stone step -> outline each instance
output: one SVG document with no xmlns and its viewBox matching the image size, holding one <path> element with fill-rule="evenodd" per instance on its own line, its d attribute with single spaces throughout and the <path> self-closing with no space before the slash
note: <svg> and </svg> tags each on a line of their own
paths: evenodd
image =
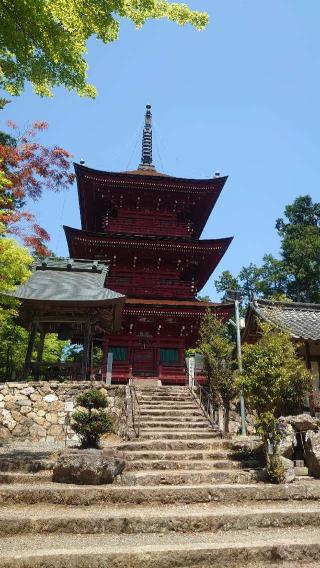
<svg viewBox="0 0 320 568">
<path fill-rule="evenodd" d="M 11 472 L 15 471 L 35 473 L 44 470 L 52 469 L 54 461 L 52 458 L 37 460 L 29 457 L 28 459 L 22 459 L 17 456 L 12 458 L 0 457 L 0 472 Z"/>
<path fill-rule="evenodd" d="M 125 472 L 116 479 L 115 483 L 128 486 L 137 485 L 141 486 L 150 485 L 154 486 L 159 485 L 184 485 L 201 484 L 224 483 L 236 484 L 239 483 L 249 483 L 256 480 L 254 472 L 242 470 L 223 469 L 209 470 L 191 470 L 187 469 L 173 470 L 146 470 L 140 471 Z"/>
<path fill-rule="evenodd" d="M 125 458 L 127 461 L 144 460 L 169 461 L 174 460 L 180 461 L 189 460 L 205 461 L 213 459 L 214 460 L 223 460 L 231 459 L 232 453 L 226 450 L 220 449 L 215 450 L 181 450 L 162 451 L 144 450 L 132 451 L 132 450 L 125 452 Z"/>
<path fill-rule="evenodd" d="M 0 541 L 1 552 L 1 568 L 89 568 L 100 568 L 104 566 L 111 568 L 162 568 L 175 567 L 192 568 L 217 567 L 221 568 L 252 565 L 257 567 L 257 563 L 266 568 L 270 562 L 292 568 L 294 562 L 303 567 L 311 563 L 317 563 L 320 555 L 320 532 L 318 528 L 308 527 L 307 533 L 299 527 L 288 531 L 287 527 L 283 529 L 261 529 L 223 532 L 187 533 L 163 534 L 159 541 L 159 533 L 122 535 L 111 534 L 107 535 L 72 535 L 68 534 L 50 535 L 24 535 L 16 537 L 8 537 Z"/>
<path fill-rule="evenodd" d="M 178 470 L 182 469 L 195 470 L 212 470 L 217 469 L 221 470 L 248 469 L 253 469 L 259 467 L 259 463 L 252 460 L 245 462 L 226 460 L 227 459 L 219 460 L 211 460 L 207 461 L 203 460 L 184 460 L 178 461 L 173 459 L 169 460 L 158 460 L 146 459 L 144 460 L 129 460 L 125 469 L 125 472 L 131 471 L 148 470 L 152 469 L 159 470 Z"/>
<path fill-rule="evenodd" d="M 269 501 L 275 503 L 286 503 L 291 500 L 297 504 L 304 503 L 309 504 L 313 501 L 320 501 L 320 488 L 318 482 L 303 482 L 284 485 L 277 485 L 257 483 L 231 485 L 220 483 L 199 485 L 195 484 L 176 486 L 172 485 L 160 486 L 133 486 L 127 487 L 115 484 L 103 486 L 74 486 L 55 483 L 48 483 L 9 485 L 0 485 L 0 510 L 5 506 L 11 506 L 15 504 L 45 504 L 81 506 L 115 504 L 139 505 L 146 504 L 159 504 L 170 505 L 174 504 L 237 503 L 250 505 Z"/>
<path fill-rule="evenodd" d="M 146 408 L 158 410 L 165 409 L 171 410 L 172 409 L 179 409 L 184 410 L 200 408 L 199 407 L 196 402 L 189 401 L 185 402 L 180 402 L 168 400 L 169 401 L 153 401 L 145 402 L 139 401 L 140 408 Z"/>
<path fill-rule="evenodd" d="M 138 398 L 139 402 L 143 402 L 145 403 L 157 401 L 160 402 L 165 402 L 169 401 L 174 402 L 185 402 L 189 403 L 191 402 L 195 402 L 195 399 L 189 394 L 177 394 L 173 395 L 168 393 L 169 394 L 155 394 L 143 393 L 139 393 Z"/>
<path fill-rule="evenodd" d="M 184 430 L 173 432 L 162 430 L 141 429 L 139 439 L 143 440 L 155 440 L 159 439 L 174 440 L 181 440 L 198 439 L 202 440 L 209 439 L 209 440 L 220 434 L 212 430 L 193 430 L 191 429 L 186 431 Z"/>
<path fill-rule="evenodd" d="M 24 472 L 26 473 L 20 471 L 16 472 L 12 471 L 8 472 L 0 472 L 0 484 L 17 484 L 24 483 L 33 484 L 44 483 L 51 480 L 52 475 L 52 471 L 48 470 L 45 470 L 40 472 L 35 473 L 29 472 Z"/>
<path fill-rule="evenodd" d="M 153 410 L 141 408 L 140 411 L 140 415 L 145 419 L 152 420 L 163 419 L 168 419 L 172 418 L 182 420 L 180 421 L 190 420 L 194 420 L 198 418 L 203 418 L 204 416 L 202 412 L 198 409 L 188 410 L 181 410 L 177 409 L 167 410 L 157 410 L 159 409 Z"/>
<path fill-rule="evenodd" d="M 229 442 L 218 437 L 211 436 L 207 439 L 197 439 L 189 436 L 185 439 L 170 439 L 161 437 L 158 439 L 144 439 L 139 438 L 131 441 L 121 443 L 118 447 L 122 451 L 153 450 L 151 451 L 158 450 L 206 450 L 227 449 L 231 447 Z"/>
<path fill-rule="evenodd" d="M 162 397 L 160 398 L 149 399 L 143 398 L 138 398 L 139 403 L 140 405 L 151 406 L 169 405 L 174 406 L 193 405 L 193 407 L 196 403 L 194 399 L 183 397 L 176 399 L 175 399 L 171 397 Z"/>
<path fill-rule="evenodd" d="M 209 424 L 207 420 L 203 419 L 202 420 L 196 419 L 198 420 L 187 422 L 189 421 L 184 421 L 180 422 L 178 418 L 174 420 L 170 417 L 167 422 L 163 417 L 161 420 L 157 419 L 153 420 L 146 420 L 144 419 L 140 421 L 140 427 L 144 429 L 154 429 L 152 428 L 161 429 L 166 429 L 175 431 L 177 429 L 183 429 L 181 430 L 190 429 L 197 429 L 202 428 L 207 429 Z"/>
<path fill-rule="evenodd" d="M 271 503 L 266 503 L 261 506 L 234 505 L 200 504 L 184 506 L 130 507 L 73 507 L 17 506 L 0 509 L 0 537 L 27 534 L 109 534 L 168 533 L 185 532 L 194 533 L 224 531 L 236 531 L 249 529 L 296 527 L 320 527 L 320 503 L 312 504 L 300 504 L 290 503 L 277 506 Z"/>
</svg>

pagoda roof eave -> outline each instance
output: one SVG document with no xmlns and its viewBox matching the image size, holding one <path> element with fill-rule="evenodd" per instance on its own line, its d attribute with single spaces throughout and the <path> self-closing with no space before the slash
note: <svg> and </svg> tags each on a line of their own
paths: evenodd
<svg viewBox="0 0 320 568">
<path fill-rule="evenodd" d="M 165 175 L 140 175 L 136 173 L 124 172 L 112 172 L 97 170 L 75 163 L 74 162 L 77 184 L 81 224 L 84 229 L 90 227 L 93 217 L 91 209 L 93 208 L 92 202 L 95 198 L 96 193 L 94 185 L 90 187 L 90 191 L 87 190 L 88 182 L 85 177 L 91 176 L 93 184 L 99 181 L 112 182 L 112 180 L 119 182 L 119 188 L 115 187 L 116 190 L 122 191 L 141 191 L 148 188 L 148 183 L 152 184 L 152 188 L 158 191 L 164 190 L 189 192 L 193 190 L 204 192 L 203 197 L 204 201 L 198 212 L 198 218 L 194 225 L 194 234 L 195 238 L 199 238 L 227 180 L 229 176 L 225 176 L 203 179 L 183 178 Z M 129 184 L 124 188 L 125 182 Z"/>
<path fill-rule="evenodd" d="M 209 248 L 218 244 L 225 245 L 225 251 L 232 241 L 234 237 L 225 237 L 217 239 L 187 240 L 177 240 L 162 239 L 158 237 L 153 238 L 131 235 L 114 237 L 106 233 L 88 231 L 74 228 L 64 225 L 63 227 L 67 238 L 68 246 L 72 244 L 71 241 L 72 237 L 79 236 L 90 238 L 103 240 L 107 243 L 111 241 L 116 241 L 118 245 L 123 242 L 131 245 L 134 243 L 144 246 L 157 246 L 158 242 L 162 246 L 167 245 L 169 249 L 175 247 L 189 249 Z"/>
<path fill-rule="evenodd" d="M 202 289 L 221 260 L 233 239 L 233 237 L 218 239 L 187 241 L 173 241 L 165 240 L 161 241 L 155 240 L 150 241 L 141 238 L 133 239 L 131 237 L 111 239 L 106 233 L 95 233 L 65 226 L 64 227 L 65 232 L 70 254 L 76 258 L 79 252 L 79 248 L 77 254 L 74 241 L 78 236 L 89 243 L 90 239 L 95 240 L 95 246 L 100 247 L 104 246 L 109 249 L 115 248 L 124 250 L 127 248 L 133 250 L 133 245 L 142 251 L 155 251 L 161 255 L 164 253 L 168 253 L 187 256 L 189 261 L 191 254 L 196 255 L 199 262 L 197 269 L 198 279 L 198 292 Z M 91 249 L 89 254 L 93 255 Z M 83 249 L 80 254 L 83 255 Z M 83 244 L 79 245 L 83 248 Z"/>
<path fill-rule="evenodd" d="M 185 178 L 173 176 L 166 174 L 162 174 L 158 171 L 156 176 L 152 174 L 148 175 L 144 173 L 144 174 L 140 176 L 136 171 L 126 171 L 114 172 L 90 168 L 81 164 L 74 162 L 74 166 L 77 178 L 81 180 L 81 176 L 85 173 L 90 173 L 96 175 L 102 176 L 119 177 L 121 176 L 132 177 L 132 179 L 137 179 L 137 177 L 140 177 L 144 180 L 149 177 L 153 182 L 162 177 L 164 182 L 171 180 L 179 182 L 188 182 L 197 184 L 202 185 L 214 184 L 217 180 L 227 180 L 228 176 L 222 176 L 218 178 Z"/>
<path fill-rule="evenodd" d="M 198 300 L 180 300 L 158 299 L 132 298 L 126 298 L 125 305 L 146 306 L 144 305 L 157 306 L 165 306 L 184 307 L 188 308 L 190 307 L 207 309 L 209 308 L 218 309 L 220 308 L 234 310 L 234 304 L 232 303 L 206 302 Z"/>
</svg>

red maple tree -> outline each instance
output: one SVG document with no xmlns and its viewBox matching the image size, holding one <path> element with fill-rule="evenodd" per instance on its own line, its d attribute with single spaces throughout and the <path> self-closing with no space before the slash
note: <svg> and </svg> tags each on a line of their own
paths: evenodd
<svg viewBox="0 0 320 568">
<path fill-rule="evenodd" d="M 73 183 L 75 175 L 71 171 L 71 161 L 72 155 L 61 147 L 56 146 L 49 148 L 39 142 L 38 137 L 40 133 L 48 128 L 48 123 L 41 121 L 34 122 L 23 132 L 19 131 L 17 125 L 10 121 L 8 124 L 14 136 L 1 133 L 0 140 L 0 168 L 10 184 L 0 187 L 0 225 L 7 234 L 13 234 L 21 238 L 25 245 L 31 248 L 40 256 L 46 256 L 50 253 L 46 244 L 50 239 L 48 233 L 36 223 L 35 216 L 26 208 L 31 201 L 38 201 L 45 190 L 59 191 L 67 188 Z"/>
</svg>

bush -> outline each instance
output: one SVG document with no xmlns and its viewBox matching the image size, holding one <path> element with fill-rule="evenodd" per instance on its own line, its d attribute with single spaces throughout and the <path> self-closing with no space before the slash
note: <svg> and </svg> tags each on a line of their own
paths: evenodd
<svg viewBox="0 0 320 568">
<path fill-rule="evenodd" d="M 73 427 L 74 431 L 79 435 L 82 443 L 82 447 L 89 448 L 95 448 L 99 447 L 100 437 L 104 434 L 111 431 L 113 423 L 110 414 L 102 410 L 108 406 L 107 398 L 100 390 L 92 388 L 79 395 L 76 400 L 78 406 L 80 406 L 86 410 L 79 410 L 73 413 L 72 417 L 74 422 Z"/>
<path fill-rule="evenodd" d="M 267 472 L 269 480 L 272 483 L 277 483 L 275 484 L 283 483 L 285 480 L 285 470 L 284 466 L 279 457 L 280 456 L 272 456 L 269 460 L 267 467 Z"/>
<path fill-rule="evenodd" d="M 311 373 L 306 369 L 302 360 L 297 355 L 296 348 L 287 332 L 283 330 L 277 330 L 268 323 L 260 323 L 261 337 L 255 344 L 246 344 L 243 349 L 243 374 L 238 377 L 239 388 L 243 390 L 248 405 L 257 414 L 257 430 L 263 441 L 267 470 L 271 479 L 281 481 L 283 473 L 277 459 L 277 453 L 281 435 L 277 425 L 277 418 L 282 415 L 301 412 L 306 394 L 311 388 Z M 272 446 L 269 454 L 268 446 Z"/>
</svg>

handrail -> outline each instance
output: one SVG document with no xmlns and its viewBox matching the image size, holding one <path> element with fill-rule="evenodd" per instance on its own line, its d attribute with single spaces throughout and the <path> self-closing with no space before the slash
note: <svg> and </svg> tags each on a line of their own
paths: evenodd
<svg viewBox="0 0 320 568">
<path fill-rule="evenodd" d="M 214 398 L 213 394 L 210 392 L 208 392 L 197 380 L 195 376 L 189 383 L 189 389 L 191 393 L 194 397 L 203 413 L 208 420 L 212 428 L 216 429 L 218 427 L 221 433 L 222 433 L 224 429 L 223 425 L 224 421 L 224 413 L 223 408 Z"/>
<path fill-rule="evenodd" d="M 130 377 L 128 386 L 129 386 L 130 397 L 131 401 L 131 406 L 132 426 L 136 437 L 140 437 L 140 422 L 141 418 L 140 405 L 133 377 Z"/>
</svg>

